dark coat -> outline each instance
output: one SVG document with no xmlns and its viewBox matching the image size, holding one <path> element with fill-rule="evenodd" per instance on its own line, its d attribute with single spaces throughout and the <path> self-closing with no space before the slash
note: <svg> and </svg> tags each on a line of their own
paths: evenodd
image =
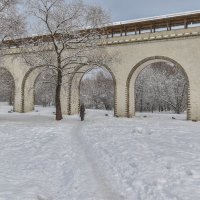
<svg viewBox="0 0 200 200">
<path fill-rule="evenodd" d="M 80 107 L 80 117 L 84 117 L 85 113 L 85 107 L 86 106 L 82 105 Z"/>
</svg>

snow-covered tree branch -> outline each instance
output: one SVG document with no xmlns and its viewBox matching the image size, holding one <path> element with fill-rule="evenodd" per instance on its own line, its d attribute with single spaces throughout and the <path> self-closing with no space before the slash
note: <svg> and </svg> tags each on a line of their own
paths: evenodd
<svg viewBox="0 0 200 200">
<path fill-rule="evenodd" d="M 18 5 L 20 2 L 21 1 L 13 0 L 0 0 L 0 37 L 1 41 L 10 40 L 14 38 L 15 37 L 21 36 L 24 33 L 25 29 L 25 20 L 24 18 L 18 10 L 19 10 Z"/>
</svg>

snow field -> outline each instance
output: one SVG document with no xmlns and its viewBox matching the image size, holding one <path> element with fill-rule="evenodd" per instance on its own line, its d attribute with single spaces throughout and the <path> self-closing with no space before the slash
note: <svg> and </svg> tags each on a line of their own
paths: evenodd
<svg viewBox="0 0 200 200">
<path fill-rule="evenodd" d="M 107 119 L 93 123 L 91 122 L 83 131 L 84 138 L 88 138 L 84 141 L 93 148 L 93 152 L 98 157 L 97 161 L 106 175 L 104 175 L 114 182 L 113 186 L 125 199 L 152 200 L 162 200 L 180 199 L 195 200 L 200 199 L 200 157 L 198 152 L 200 152 L 200 124 L 198 123 L 184 121 L 181 119 L 185 116 L 173 115 L 182 120 L 172 120 L 170 115 L 164 115 L 164 119 L 158 121 L 158 113 L 156 118 L 151 118 L 121 119 Z M 105 125 L 104 129 L 101 125 Z"/>
<path fill-rule="evenodd" d="M 81 122 L 77 116 L 65 117 L 64 121 L 58 122 L 54 121 L 53 109 L 45 109 L 37 108 L 38 112 L 22 114 L 1 112 L 0 119 L 0 200 L 104 200 L 179 200 L 200 200 L 200 123 L 188 122 L 182 119 L 185 117 L 180 115 L 174 115 L 176 120 L 171 119 L 172 115 L 146 114 L 141 114 L 133 119 L 128 119 L 112 118 L 110 112 L 108 117 L 105 116 L 106 111 L 87 111 L 85 121 Z M 143 115 L 147 116 L 145 119 Z"/>
</svg>

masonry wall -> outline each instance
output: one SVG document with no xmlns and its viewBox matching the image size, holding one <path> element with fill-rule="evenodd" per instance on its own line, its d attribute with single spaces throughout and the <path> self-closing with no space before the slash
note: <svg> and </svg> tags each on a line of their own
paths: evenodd
<svg viewBox="0 0 200 200">
<path fill-rule="evenodd" d="M 8 54 L 5 54 L 1 59 L 1 67 L 5 68 L 10 72 L 13 77 L 15 85 L 15 89 L 14 94 L 15 92 L 14 101 L 14 111 L 17 112 L 22 112 L 22 83 L 25 75 L 28 70 L 27 66 L 25 65 L 24 64 L 18 55 L 19 54 L 13 54 L 13 51 L 9 50 L 9 52 L 7 51 Z"/>
<path fill-rule="evenodd" d="M 184 30 L 184 33 L 180 34 L 180 30 L 171 32 L 172 37 L 170 37 L 170 32 L 164 32 L 153 34 L 146 34 L 138 36 L 129 37 L 121 38 L 122 37 L 110 39 L 113 42 L 108 44 L 109 45 L 108 49 L 113 52 L 116 51 L 116 55 L 119 54 L 121 60 L 112 64 L 111 69 L 116 77 L 117 83 L 117 114 L 123 117 L 127 117 L 128 113 L 132 116 L 134 115 L 134 83 L 137 76 L 144 67 L 151 63 L 159 61 L 158 57 L 165 57 L 175 61 L 183 68 L 187 75 L 189 80 L 190 88 L 191 120 L 200 120 L 200 92 L 199 88 L 200 82 L 200 36 L 199 38 L 200 29 L 199 28 Z M 132 69 L 140 62 L 145 59 L 155 57 L 155 61 L 151 60 L 151 62 L 144 64 L 135 71 L 130 82 L 130 88 L 131 89 L 127 90 L 127 79 Z M 139 37 L 140 37 L 139 42 L 134 39 Z M 154 40 L 149 38 L 155 36 Z M 159 39 L 155 38 L 160 35 Z M 127 106 L 128 102 L 131 103 Z M 143 39 L 141 38 L 143 35 Z"/>
<path fill-rule="evenodd" d="M 190 118 L 193 120 L 200 120 L 200 88 L 199 90 L 200 81 L 200 28 L 189 28 L 191 29 L 175 30 L 164 32 L 151 33 L 122 37 L 109 38 L 101 41 L 112 55 L 113 58 L 117 58 L 108 66 L 107 66 L 112 73 L 116 80 L 115 103 L 116 105 L 115 114 L 121 117 L 133 117 L 135 112 L 134 97 L 134 83 L 136 78 L 140 71 L 150 63 L 159 61 L 163 58 L 174 61 L 180 65 L 184 70 L 188 77 L 190 88 L 190 99 L 189 108 Z M 29 111 L 33 109 L 33 90 L 30 95 L 29 93 L 38 74 L 40 70 L 30 73 L 28 77 L 25 76 L 29 69 L 20 59 L 19 53 L 19 49 L 14 49 L 2 50 L 5 55 L 4 59 L 3 66 L 10 71 L 14 78 L 16 90 L 15 91 L 15 111 L 20 112 L 25 111 Z M 77 82 L 74 78 L 71 86 L 63 90 L 62 94 L 62 107 L 66 115 L 70 110 L 73 114 L 78 112 L 79 94 Z M 145 60 L 147 62 L 142 62 L 141 66 L 137 64 Z M 26 85 L 23 85 L 24 81 L 26 77 Z M 137 70 L 133 70 L 137 65 Z M 129 74 L 133 72 L 131 77 Z M 72 91 L 68 91 L 71 87 Z M 151 58 L 150 61 L 147 59 Z"/>
</svg>

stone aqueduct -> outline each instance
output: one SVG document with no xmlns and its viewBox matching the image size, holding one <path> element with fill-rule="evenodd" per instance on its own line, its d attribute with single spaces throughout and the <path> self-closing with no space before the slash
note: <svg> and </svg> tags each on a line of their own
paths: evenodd
<svg viewBox="0 0 200 200">
<path fill-rule="evenodd" d="M 189 27 L 189 24 L 200 23 L 200 13 L 190 13 L 182 15 L 164 17 L 146 20 L 136 21 L 114 25 L 108 29 L 106 44 L 108 51 L 113 51 L 117 49 L 120 60 L 113 63 L 109 66 L 102 66 L 102 68 L 106 68 L 110 73 L 112 75 L 115 87 L 115 107 L 114 112 L 116 116 L 123 117 L 132 117 L 135 113 L 134 90 L 134 84 L 137 77 L 141 70 L 150 64 L 156 62 L 170 62 L 181 68 L 185 74 L 189 82 L 188 95 L 188 105 L 187 118 L 191 120 L 200 120 L 200 27 Z M 36 78 L 41 72 L 40 68 L 31 69 L 24 65 L 18 57 L 16 56 L 19 52 L 17 47 L 13 48 L 1 50 L 4 52 L 4 57 L 5 61 L 1 67 L 6 68 L 12 75 L 15 83 L 14 112 L 27 112 L 34 109 L 34 86 Z M 75 73 L 70 79 L 67 89 L 63 90 L 62 91 L 61 101 L 63 114 L 67 114 L 69 115 L 77 113 L 79 108 L 80 82 L 83 75 L 79 73 Z M 91 69 L 91 66 L 84 66 L 76 69 L 76 72 L 81 70 L 86 72 Z M 177 26 L 184 25 L 183 28 L 173 30 L 173 23 Z M 156 32 L 156 28 L 160 28 L 160 31 Z M 167 26 L 167 30 L 163 29 Z"/>
</svg>

